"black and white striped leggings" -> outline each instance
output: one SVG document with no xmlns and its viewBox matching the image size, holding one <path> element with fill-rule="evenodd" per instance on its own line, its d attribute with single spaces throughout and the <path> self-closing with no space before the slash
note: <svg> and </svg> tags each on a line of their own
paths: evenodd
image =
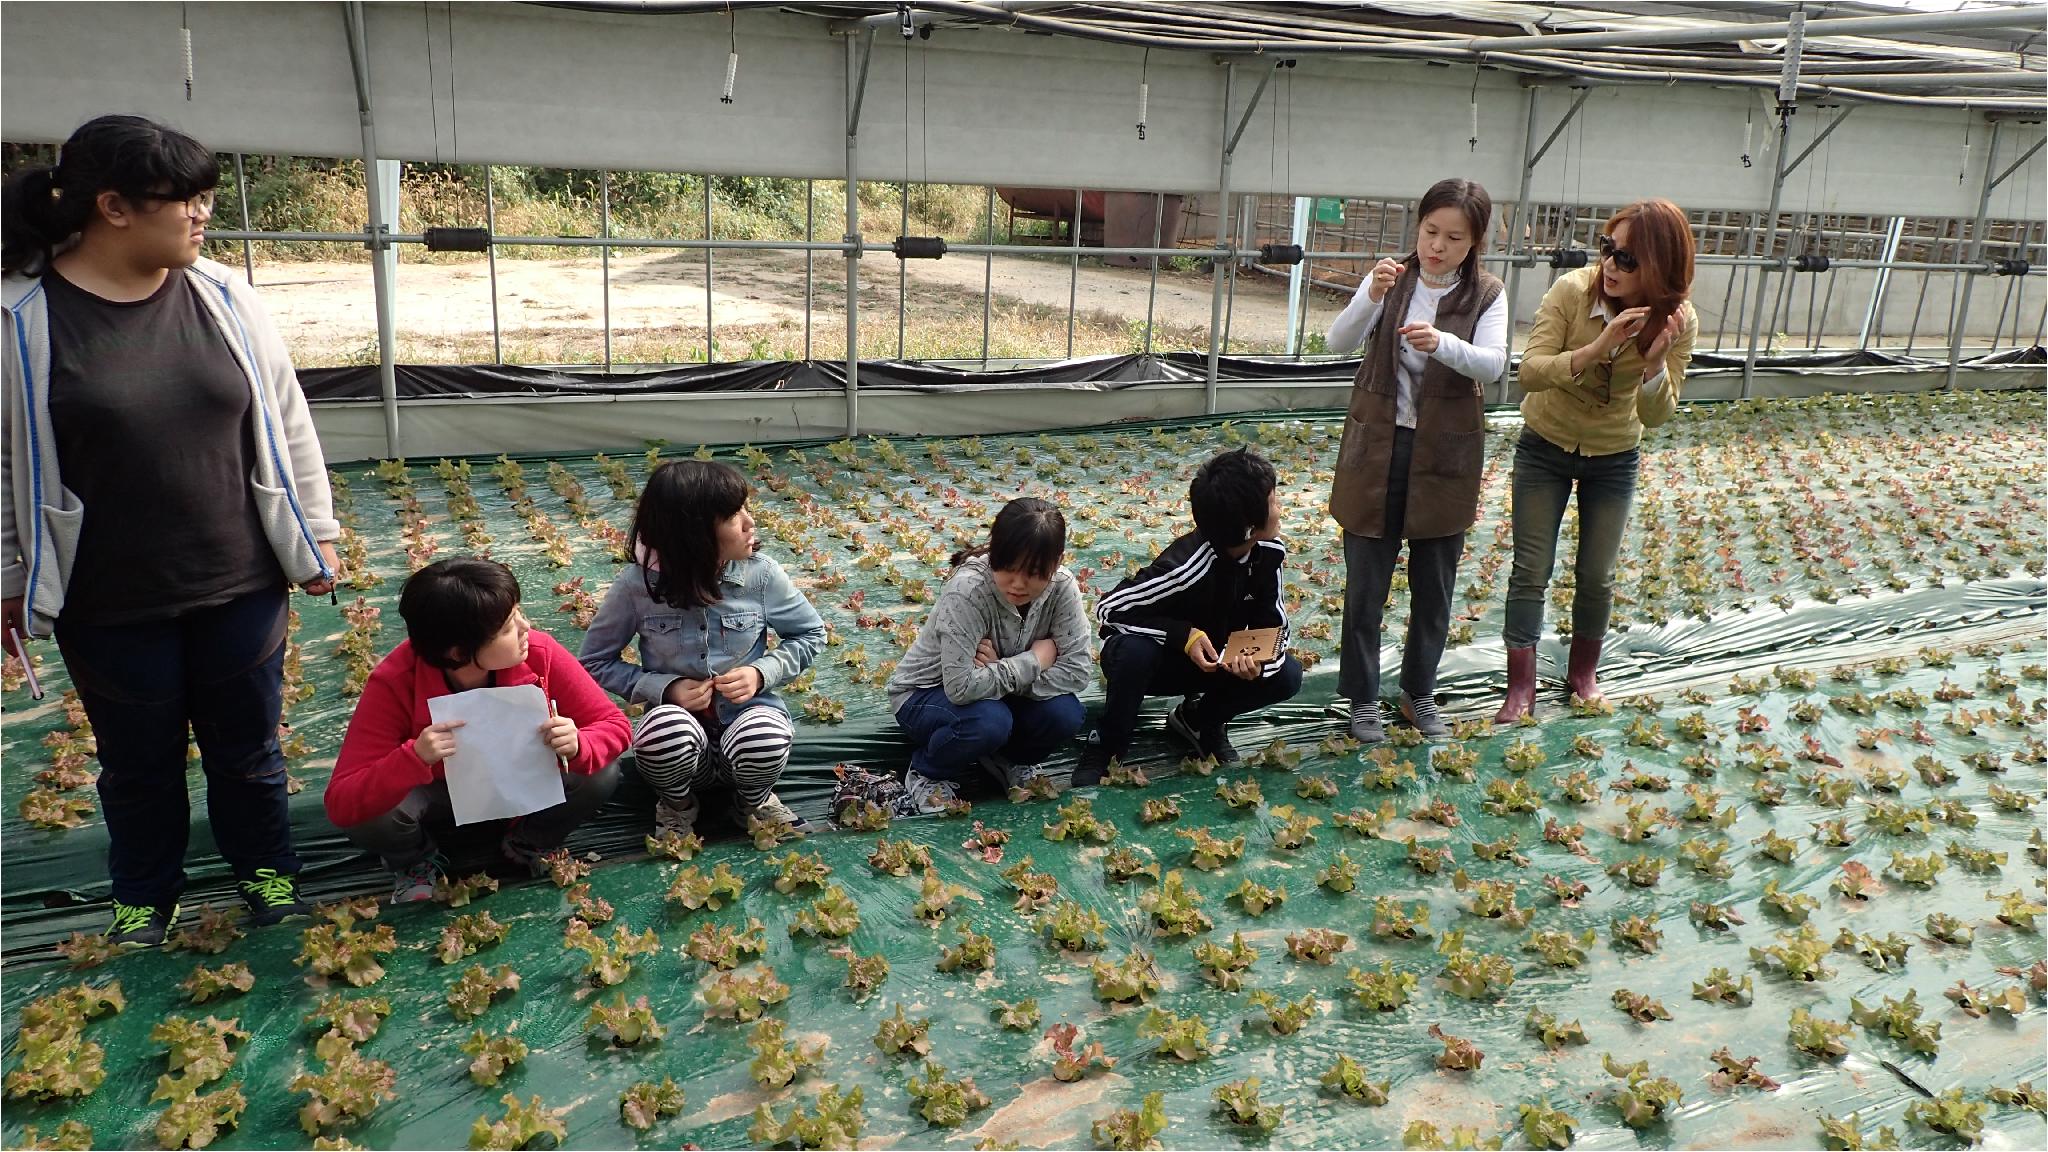
<svg viewBox="0 0 2048 1152">
<path fill-rule="evenodd" d="M 765 802 L 788 764 L 794 739 L 793 726 L 785 711 L 767 706 L 748 708 L 718 735 L 715 749 L 707 755 L 711 742 L 701 722 L 689 712 L 675 705 L 659 705 L 643 715 L 632 747 L 641 773 L 663 800 L 681 801 L 707 773 L 732 787 L 740 804 L 750 807 Z"/>
</svg>

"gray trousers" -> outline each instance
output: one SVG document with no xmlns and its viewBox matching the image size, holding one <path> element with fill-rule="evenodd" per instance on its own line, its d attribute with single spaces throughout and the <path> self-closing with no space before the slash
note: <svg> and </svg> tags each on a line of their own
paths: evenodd
<svg viewBox="0 0 2048 1152">
<path fill-rule="evenodd" d="M 1338 693 L 1355 704 L 1380 700 L 1382 623 L 1401 549 L 1414 432 L 1398 428 L 1390 466 L 1385 531 L 1381 537 L 1369 538 L 1346 532 L 1343 536 L 1346 578 Z M 1463 553 L 1466 533 L 1407 541 L 1411 606 L 1402 660 L 1401 689 L 1419 700 L 1434 694 L 1438 668 L 1446 643 L 1458 566 Z"/>
<path fill-rule="evenodd" d="M 401 871 L 433 855 L 438 849 L 427 825 L 452 826 L 453 814 L 446 781 L 441 780 L 413 789 L 397 805 L 382 815 L 340 830 L 359 849 L 380 856 L 390 870 Z M 569 833 L 601 808 L 620 782 L 620 770 L 616 761 L 593 774 L 562 773 L 565 802 L 514 820 L 507 836 L 544 852 L 561 846 Z"/>
</svg>

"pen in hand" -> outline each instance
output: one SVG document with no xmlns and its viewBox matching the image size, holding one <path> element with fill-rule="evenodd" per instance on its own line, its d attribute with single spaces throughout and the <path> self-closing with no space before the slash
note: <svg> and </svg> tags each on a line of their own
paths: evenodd
<svg viewBox="0 0 2048 1152">
<path fill-rule="evenodd" d="M 564 772 L 569 771 L 569 766 L 567 758 L 558 754 L 557 759 L 559 768 Z M 559 716 L 558 708 L 555 700 L 549 699 L 550 718 L 554 718 Z"/>
</svg>

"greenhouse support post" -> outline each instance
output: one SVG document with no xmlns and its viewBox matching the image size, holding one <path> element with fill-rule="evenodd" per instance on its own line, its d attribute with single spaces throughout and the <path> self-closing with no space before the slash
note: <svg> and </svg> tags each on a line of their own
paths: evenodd
<svg viewBox="0 0 2048 1152">
<path fill-rule="evenodd" d="M 496 257 L 496 243 L 494 181 L 492 165 L 486 164 L 484 170 L 486 184 L 485 225 L 487 234 L 494 241 L 486 246 L 487 268 L 492 319 L 493 364 L 503 364 L 503 358 Z"/>
<path fill-rule="evenodd" d="M 248 193 L 243 154 L 237 150 L 234 154 L 234 166 L 238 197 L 240 220 L 243 229 L 250 229 Z M 242 242 L 242 248 L 246 279 L 251 287 L 255 287 L 252 241 L 246 238 Z"/>
<path fill-rule="evenodd" d="M 845 198 L 846 292 L 845 296 L 846 348 L 845 376 L 846 434 L 849 439 L 858 434 L 859 303 L 858 297 L 861 244 L 858 192 L 858 126 L 875 33 L 870 29 L 861 45 L 856 44 L 856 34 L 849 33 L 846 38 L 847 121 L 846 125 Z"/>
<path fill-rule="evenodd" d="M 1574 100 L 1558 123 L 1539 145 L 1534 145 L 1534 135 L 1538 118 L 1540 86 L 1532 85 L 1528 88 L 1527 120 L 1525 130 L 1525 155 L 1520 175 L 1518 192 L 1510 213 L 1507 253 L 1509 257 L 1506 293 L 1509 308 L 1507 365 L 1512 363 L 1514 332 L 1520 268 L 1533 262 L 1533 251 L 1523 237 L 1523 219 L 1531 189 L 1534 169 L 1572 122 L 1591 94 L 1591 86 L 1576 84 Z M 1504 366 L 1499 382 L 1499 401 L 1507 404 L 1510 367 Z"/>
<path fill-rule="evenodd" d="M 1219 167 L 1218 216 L 1214 247 L 1219 253 L 1212 264 L 1212 306 L 1205 380 L 1205 413 L 1212 415 L 1217 412 L 1219 359 L 1223 333 L 1225 280 L 1235 256 L 1225 254 L 1233 248 L 1231 232 L 1231 165 L 1235 149 L 1280 61 L 1275 60 L 1261 71 L 1259 82 L 1234 130 L 1231 126 L 1231 105 L 1236 63 L 1226 63 L 1221 121 L 1224 135 Z"/>
<path fill-rule="evenodd" d="M 1289 269 L 1288 280 L 1286 355 L 1299 360 L 1303 344 L 1302 329 L 1304 279 L 1308 261 L 1304 259 L 1294 263 Z M 1306 197 L 1294 197 L 1289 237 L 1290 244 L 1306 249 L 1308 226 L 1313 210 L 1313 199 Z"/>
<path fill-rule="evenodd" d="M 384 198 L 379 187 L 381 175 L 372 108 L 363 5 L 353 0 L 342 6 L 346 36 L 358 102 L 368 216 L 366 247 L 372 252 L 373 289 L 379 351 L 378 371 L 388 458 L 402 458 L 395 366 L 395 340 L 391 272 L 387 266 L 390 226 L 384 215 Z"/>
</svg>

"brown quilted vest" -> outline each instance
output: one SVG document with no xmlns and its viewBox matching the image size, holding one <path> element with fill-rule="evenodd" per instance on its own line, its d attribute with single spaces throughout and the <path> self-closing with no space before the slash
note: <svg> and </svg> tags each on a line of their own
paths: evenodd
<svg viewBox="0 0 2048 1152">
<path fill-rule="evenodd" d="M 1416 422 L 1403 528 L 1406 539 L 1429 539 L 1462 533 L 1476 521 L 1484 461 L 1485 420 L 1482 385 L 1431 357 L 1414 394 Z M 1387 492 L 1395 430 L 1400 328 L 1419 277 L 1419 262 L 1412 253 L 1406 259 L 1408 269 L 1387 292 L 1353 387 L 1328 509 L 1348 533 L 1377 539 L 1385 533 Z M 1446 296 L 1432 325 L 1439 331 L 1470 342 L 1478 320 L 1504 289 L 1498 278 L 1480 270 L 1476 287 L 1461 308 L 1455 292 Z"/>
</svg>

